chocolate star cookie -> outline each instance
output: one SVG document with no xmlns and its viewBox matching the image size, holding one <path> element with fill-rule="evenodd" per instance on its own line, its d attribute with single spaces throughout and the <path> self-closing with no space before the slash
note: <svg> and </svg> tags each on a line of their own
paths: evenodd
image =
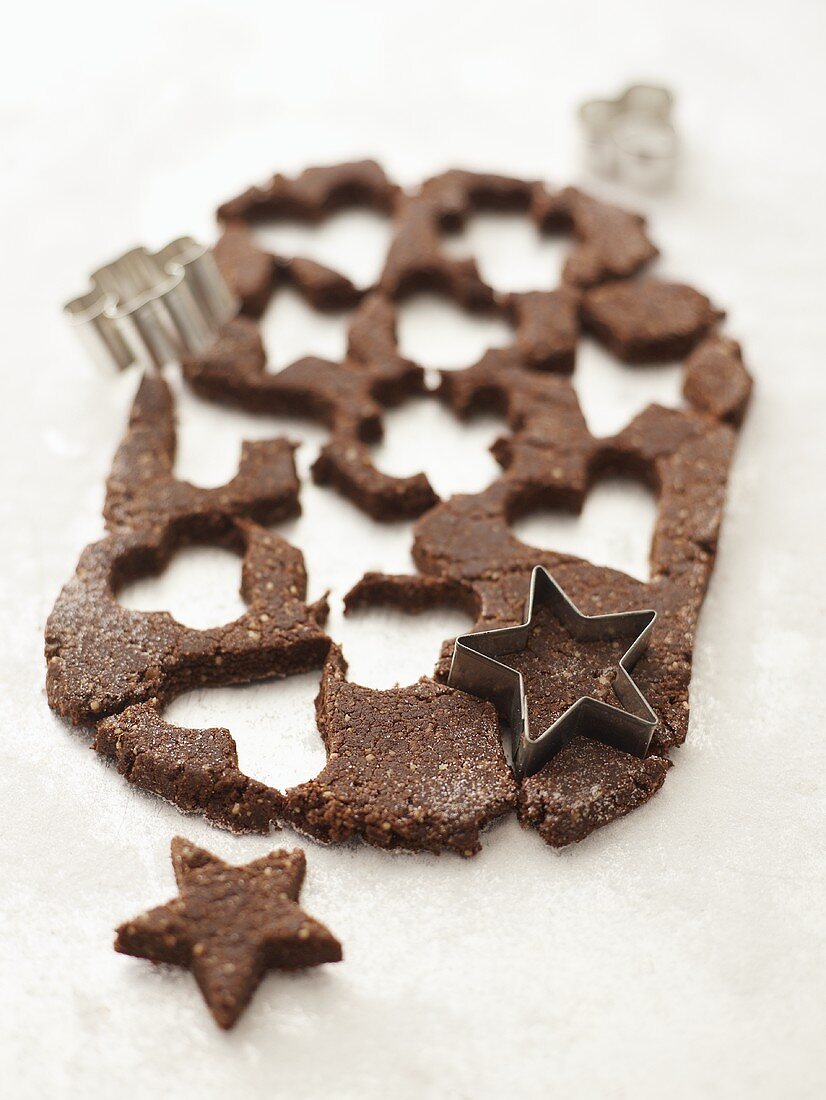
<svg viewBox="0 0 826 1100">
<path fill-rule="evenodd" d="M 121 925 L 116 931 L 115 951 L 158 962 L 190 968 L 215 1019 L 223 1029 L 233 1027 L 268 969 L 293 970 L 342 960 L 342 946 L 325 926 L 307 915 L 297 903 L 306 868 L 305 854 L 299 849 L 290 852 L 279 850 L 243 866 L 232 866 L 181 837 L 172 839 L 171 854 L 180 896 Z"/>
</svg>

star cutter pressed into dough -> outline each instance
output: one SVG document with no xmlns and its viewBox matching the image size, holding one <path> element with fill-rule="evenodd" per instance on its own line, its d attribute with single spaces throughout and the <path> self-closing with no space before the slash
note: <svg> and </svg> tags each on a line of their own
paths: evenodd
<svg viewBox="0 0 826 1100">
<path fill-rule="evenodd" d="M 493 703 L 501 719 L 511 733 L 513 766 L 518 780 L 534 774 L 575 736 L 583 735 L 643 758 L 659 720 L 629 674 L 646 648 L 658 613 L 652 609 L 594 616 L 582 614 L 551 575 L 539 565 L 532 572 L 525 622 L 520 625 L 462 635 L 456 641 L 447 684 Z M 620 659 L 612 687 L 623 708 L 586 696 L 579 697 L 557 720 L 536 738 L 531 737 L 528 705 L 522 673 L 497 659 L 525 649 L 532 629 L 535 606 L 545 605 L 575 641 L 607 641 L 628 636 L 634 640 Z"/>
</svg>

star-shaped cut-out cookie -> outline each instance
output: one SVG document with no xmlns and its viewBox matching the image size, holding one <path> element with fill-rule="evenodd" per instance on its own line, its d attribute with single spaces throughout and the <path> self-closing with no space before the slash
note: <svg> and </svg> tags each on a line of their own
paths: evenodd
<svg viewBox="0 0 826 1100">
<path fill-rule="evenodd" d="M 462 635 L 456 640 L 448 684 L 492 702 L 513 736 L 513 763 L 518 778 L 532 775 L 575 736 L 586 736 L 638 756 L 645 756 L 658 719 L 631 677 L 630 671 L 645 649 L 657 616 L 653 609 L 594 616 L 583 615 L 545 569 L 537 565 L 532 574 L 525 622 L 520 625 Z M 534 738 L 531 733 L 532 724 L 544 731 Z"/>
<path fill-rule="evenodd" d="M 306 868 L 305 854 L 299 849 L 290 852 L 279 850 L 243 866 L 233 866 L 178 836 L 171 841 L 172 860 L 180 896 L 121 925 L 116 931 L 115 951 L 155 961 L 190 968 L 213 1015 L 222 1028 L 233 1027 L 268 969 L 293 970 L 342 960 L 341 945 L 325 926 L 307 915 L 297 903 Z"/>
</svg>

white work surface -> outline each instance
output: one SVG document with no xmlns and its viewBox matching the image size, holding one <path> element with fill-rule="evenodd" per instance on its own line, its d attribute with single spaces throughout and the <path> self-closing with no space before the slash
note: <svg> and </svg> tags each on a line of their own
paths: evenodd
<svg viewBox="0 0 826 1100">
<path fill-rule="evenodd" d="M 5 35 L 0 81 L 3 344 L 2 789 L 1 1072 L 8 1097 L 492 1098 L 505 1097 L 811 1097 L 824 1095 L 824 545 L 824 104 L 822 3 L 412 4 L 167 3 L 18 7 Z M 509 818 L 488 832 L 478 858 L 394 856 L 364 847 L 322 848 L 291 833 L 237 839 L 132 788 L 45 705 L 42 630 L 51 605 L 85 544 L 101 536 L 102 487 L 138 378 L 97 373 L 61 321 L 61 300 L 82 292 L 87 271 L 140 240 L 156 246 L 187 231 L 211 240 L 215 205 L 272 172 L 373 154 L 404 184 L 455 165 L 568 182 L 577 178 L 574 104 L 638 77 L 668 81 L 677 91 L 686 162 L 672 194 L 649 198 L 603 188 L 603 193 L 647 211 L 663 256 L 653 270 L 693 283 L 730 311 L 725 330 L 742 341 L 757 385 L 733 470 L 718 562 L 696 641 L 690 734 L 662 791 L 646 807 L 561 853 Z M 114 954 L 114 925 L 175 895 L 168 843 L 177 832 L 237 863 L 298 843 L 308 852 L 304 905 L 343 940 L 346 961 L 298 976 L 268 975 L 233 1033 L 217 1029 L 190 975 Z M 300 440 L 303 517 L 279 529 L 305 552 L 313 597 L 332 589 L 331 633 L 344 644 L 353 679 L 378 688 L 430 672 L 440 641 L 468 623 L 460 614 L 365 613 L 343 622 L 341 596 L 365 570 L 410 571 L 411 524 L 377 525 L 306 474 L 325 432 L 312 425 L 237 414 L 182 394 L 179 474 L 207 486 L 232 477 L 241 439 L 287 434 Z M 199 692 L 177 700 L 167 714 L 182 725 L 227 725 L 237 738 L 242 768 L 280 787 L 314 775 L 324 759 L 311 708 L 319 677 L 314 673 L 281 683 Z M 503 427 L 493 419 L 460 426 L 434 401 L 420 400 L 391 413 L 378 461 L 390 472 L 427 471 L 442 494 L 480 489 L 497 474 L 486 447 Z M 644 574 L 654 505 L 646 491 L 607 484 L 594 491 L 581 520 L 533 516 L 518 528 L 522 537 Z M 122 597 L 133 606 L 168 608 L 196 627 L 235 617 L 240 562 L 225 551 L 181 553 L 164 577 L 132 586 Z M 610 433 L 648 401 L 679 402 L 678 368 L 625 369 L 586 342 L 575 378 L 591 428 Z M 499 287 L 553 286 L 564 250 L 517 219 L 484 218 L 452 247 L 474 249 Z M 402 349 L 429 365 L 463 366 L 509 334 L 501 323 L 469 321 L 447 305 L 421 300 L 402 310 Z M 376 217 L 352 213 L 318 233 L 285 231 L 279 237 L 364 278 L 376 272 L 387 233 Z M 346 318 L 318 317 L 282 293 L 267 316 L 266 339 L 277 367 L 306 351 L 340 355 Z"/>
</svg>

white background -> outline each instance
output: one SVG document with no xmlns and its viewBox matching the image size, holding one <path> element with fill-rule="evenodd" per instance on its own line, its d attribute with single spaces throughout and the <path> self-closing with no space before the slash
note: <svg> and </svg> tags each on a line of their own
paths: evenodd
<svg viewBox="0 0 826 1100">
<path fill-rule="evenodd" d="M 824 8 L 822 3 L 433 3 L 166 3 L 18 6 L 4 26 L 0 79 L 3 346 L 2 793 L 0 1040 L 8 1096 L 327 1097 L 803 1097 L 823 1095 L 824 803 L 824 309 Z M 238 863 L 298 839 L 291 834 L 235 839 L 132 789 L 45 706 L 41 629 L 84 544 L 101 535 L 102 484 L 138 379 L 95 373 L 61 322 L 60 302 L 82 291 L 86 272 L 138 240 L 157 245 L 188 231 L 210 240 L 216 203 L 273 171 L 373 154 L 403 183 L 455 165 L 570 181 L 577 177 L 574 104 L 638 78 L 667 80 L 676 90 L 686 154 L 679 185 L 670 196 L 638 199 L 664 252 L 658 271 L 693 282 L 730 310 L 726 330 L 743 341 L 758 385 L 732 478 L 719 560 L 697 639 L 690 734 L 662 791 L 647 807 L 559 854 L 510 819 L 490 832 L 478 859 L 393 857 L 364 848 L 322 849 L 309 843 L 305 905 L 343 939 L 347 961 L 303 976 L 268 976 L 234 1033 L 219 1033 L 187 973 L 159 970 L 111 951 L 113 926 L 174 894 L 168 842 L 176 831 Z M 365 614 L 343 624 L 339 600 L 364 569 L 409 570 L 410 525 L 380 527 L 304 479 L 302 519 L 282 529 L 306 552 L 313 596 L 332 587 L 332 632 L 344 642 L 355 679 L 380 687 L 428 672 L 440 642 L 467 622 L 461 615 Z M 313 775 L 324 759 L 311 715 L 316 675 L 285 683 L 188 695 L 168 712 L 184 724 L 227 724 L 238 738 L 242 767 L 280 786 Z M 420 402 L 392 414 L 379 460 L 391 473 L 426 469 L 442 493 L 482 488 L 497 472 L 485 449 L 500 428 L 493 420 L 460 429 L 435 403 Z M 520 533 L 639 573 L 644 568 L 653 507 L 645 492 L 607 485 L 594 492 L 581 522 L 531 518 Z M 179 473 L 207 485 L 232 476 L 240 439 L 287 433 L 301 440 L 304 472 L 324 435 L 318 428 L 228 413 L 186 396 L 183 401 Z M 163 579 L 134 586 L 123 598 L 137 607 L 168 607 L 196 626 L 235 615 L 238 560 L 217 550 L 180 555 Z M 593 430 L 609 432 L 650 399 L 679 400 L 677 368 L 629 372 L 586 344 L 575 379 Z M 552 284 L 562 255 L 517 220 L 477 222 L 457 248 L 475 247 L 498 286 Z M 431 365 L 464 365 L 508 333 L 425 301 L 404 310 L 403 349 Z M 278 366 L 305 350 L 339 354 L 345 323 L 315 317 L 282 294 L 267 317 L 268 344 Z M 386 236 L 374 217 L 340 218 L 304 246 L 365 278 L 376 268 Z"/>
</svg>

